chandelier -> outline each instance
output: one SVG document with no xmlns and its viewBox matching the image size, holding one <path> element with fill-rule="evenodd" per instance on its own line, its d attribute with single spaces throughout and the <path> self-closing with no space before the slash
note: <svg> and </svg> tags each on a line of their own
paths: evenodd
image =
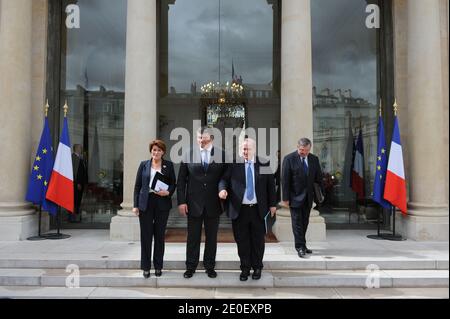
<svg viewBox="0 0 450 319">
<path fill-rule="evenodd" d="M 218 39 L 219 37 L 218 46 L 218 81 L 216 82 L 211 81 L 201 86 L 201 97 L 204 104 L 226 106 L 234 106 L 237 104 L 242 104 L 242 98 L 244 95 L 244 88 L 242 84 L 242 79 L 235 79 L 234 74 L 234 66 L 232 62 L 232 82 L 221 83 L 221 78 L 221 0 L 218 0 Z"/>
<path fill-rule="evenodd" d="M 223 83 L 217 82 L 213 83 L 212 81 L 208 83 L 201 86 L 201 94 L 202 98 L 205 98 L 211 100 L 216 100 L 217 104 L 223 105 L 234 101 L 242 97 L 244 92 L 244 88 L 241 84 L 234 82 L 230 84 L 230 82 Z M 215 102 L 211 104 L 216 104 Z"/>
</svg>

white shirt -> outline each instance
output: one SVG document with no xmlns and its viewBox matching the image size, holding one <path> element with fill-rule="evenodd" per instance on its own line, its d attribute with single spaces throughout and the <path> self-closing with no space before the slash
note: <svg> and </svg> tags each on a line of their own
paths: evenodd
<svg viewBox="0 0 450 319">
<path fill-rule="evenodd" d="M 202 165 L 205 162 L 209 164 L 210 163 L 211 153 L 213 145 L 211 144 L 210 143 L 209 147 L 205 148 L 200 148 L 200 150 Z"/>
<path fill-rule="evenodd" d="M 247 187 L 245 190 L 244 197 L 242 203 L 243 204 L 248 204 L 246 205 L 253 204 L 257 204 L 256 190 L 255 177 L 255 172 L 254 157 L 253 159 L 248 161 L 246 159 L 245 162 L 245 174 L 246 178 L 245 181 L 247 181 L 248 167 L 250 164 L 252 171 L 252 175 L 254 191 L 254 196 L 252 200 L 249 200 L 247 197 Z"/>
<path fill-rule="evenodd" d="M 157 170 L 152 167 L 151 168 L 150 173 L 150 177 L 149 188 L 150 192 L 152 191 L 151 187 L 153 182 L 153 180 L 156 174 L 156 172 L 160 172 L 161 174 L 161 170 Z"/>
</svg>

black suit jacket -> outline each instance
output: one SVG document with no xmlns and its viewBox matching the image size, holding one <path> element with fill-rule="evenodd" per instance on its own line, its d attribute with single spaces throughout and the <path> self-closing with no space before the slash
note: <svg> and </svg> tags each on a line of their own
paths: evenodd
<svg viewBox="0 0 450 319">
<path fill-rule="evenodd" d="M 147 207 L 149 195 L 150 172 L 151 166 L 151 160 L 145 160 L 147 161 L 142 161 L 137 172 L 134 190 L 134 207 L 138 207 L 140 211 L 145 211 Z M 174 168 L 173 163 L 169 161 L 163 159 L 161 165 L 161 173 L 166 176 L 167 176 L 169 184 L 169 190 L 170 195 L 165 197 L 157 196 L 158 203 L 157 203 L 159 210 L 164 211 L 168 211 L 172 208 L 172 204 L 171 197 L 175 191 L 176 185 L 176 180 Z"/>
<path fill-rule="evenodd" d="M 323 190 L 322 181 L 322 172 L 318 157 L 310 153 L 307 158 L 308 164 L 308 175 L 306 176 L 301 164 L 300 156 L 297 151 L 296 151 L 284 157 L 282 169 L 282 183 L 283 201 L 290 201 L 290 207 L 298 208 L 306 204 L 309 209 L 311 208 L 314 197 L 314 183 L 318 183 Z"/>
<path fill-rule="evenodd" d="M 74 180 L 74 186 L 76 187 L 77 184 L 81 184 L 83 188 L 88 182 L 87 166 L 85 162 L 85 161 L 78 156 L 74 153 L 72 153 L 73 176 Z"/>
<path fill-rule="evenodd" d="M 238 218 L 245 193 L 246 187 L 246 179 L 245 164 L 242 158 L 240 161 L 236 163 L 230 164 L 219 184 L 219 192 L 227 189 L 228 195 L 225 205 L 228 216 L 233 220 Z M 261 167 L 265 167 L 269 170 L 269 164 L 262 164 L 257 157 L 254 165 L 255 183 L 255 190 L 258 206 L 259 214 L 261 218 L 264 218 L 270 207 L 276 207 L 276 196 L 275 181 L 273 173 L 268 174 L 261 172 Z"/>
<path fill-rule="evenodd" d="M 223 212 L 218 194 L 218 184 L 224 173 L 226 168 L 224 152 L 216 147 L 212 147 L 211 153 L 210 162 L 206 171 L 204 169 L 200 159 L 200 152 L 199 148 L 192 149 L 186 154 L 184 159 L 181 163 L 178 176 L 177 189 L 177 195 L 178 205 L 184 204 L 188 204 L 188 215 L 196 217 L 200 217 L 205 209 L 207 216 L 212 217 L 218 216 Z"/>
</svg>

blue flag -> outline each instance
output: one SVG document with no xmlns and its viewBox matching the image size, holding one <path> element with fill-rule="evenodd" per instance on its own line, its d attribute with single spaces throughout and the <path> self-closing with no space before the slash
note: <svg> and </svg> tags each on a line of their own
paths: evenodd
<svg viewBox="0 0 450 319">
<path fill-rule="evenodd" d="M 57 206 L 50 201 L 46 201 L 46 194 L 53 168 L 54 160 L 51 137 L 47 118 L 46 116 L 43 130 L 29 179 L 28 188 L 26 196 L 26 200 L 34 204 L 41 205 L 43 210 L 48 212 L 54 216 L 57 212 Z"/>
<path fill-rule="evenodd" d="M 386 177 L 388 160 L 385 140 L 384 127 L 383 122 L 380 116 L 379 120 L 377 148 L 377 154 L 376 171 L 374 183 L 373 194 L 373 200 L 378 203 L 385 208 L 390 208 L 390 203 L 385 200 L 383 195 L 385 186 Z"/>
</svg>

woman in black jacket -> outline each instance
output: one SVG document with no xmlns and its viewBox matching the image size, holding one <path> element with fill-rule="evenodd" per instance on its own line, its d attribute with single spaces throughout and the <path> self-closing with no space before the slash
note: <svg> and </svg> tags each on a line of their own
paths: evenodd
<svg viewBox="0 0 450 319">
<path fill-rule="evenodd" d="M 152 159 L 141 162 L 137 173 L 134 191 L 134 201 L 133 212 L 139 217 L 140 227 L 141 251 L 141 266 L 144 278 L 149 278 L 150 274 L 152 255 L 152 241 L 154 237 L 154 244 L 153 261 L 156 277 L 162 276 L 163 260 L 165 243 L 164 241 L 165 233 L 169 212 L 172 207 L 171 197 L 175 191 L 176 185 L 176 180 L 173 163 L 162 158 L 166 152 L 166 144 L 161 140 L 155 140 L 150 143 L 149 149 Z M 163 183 L 156 183 L 155 176 L 157 180 Z M 164 184 L 169 185 L 166 190 Z"/>
</svg>

